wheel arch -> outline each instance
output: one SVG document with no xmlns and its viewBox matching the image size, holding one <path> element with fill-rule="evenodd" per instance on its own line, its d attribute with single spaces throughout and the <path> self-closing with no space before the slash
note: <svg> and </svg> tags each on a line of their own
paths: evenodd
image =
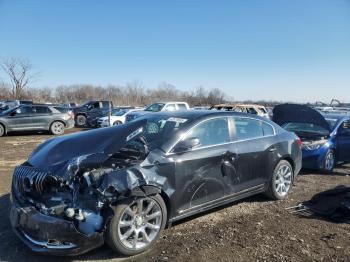
<svg viewBox="0 0 350 262">
<path fill-rule="evenodd" d="M 63 127 L 67 127 L 67 126 L 66 122 L 61 119 L 55 119 L 51 121 L 49 125 L 49 130 L 50 130 L 53 123 L 56 122 L 60 122 L 65 126 Z"/>
<path fill-rule="evenodd" d="M 153 185 L 145 185 L 143 186 L 139 186 L 132 190 L 131 195 L 132 196 L 149 196 L 157 194 L 159 194 L 162 198 L 165 204 L 167 211 L 167 225 L 172 215 L 172 210 L 171 201 L 169 196 L 163 189 Z"/>
<path fill-rule="evenodd" d="M 0 121 L 0 125 L 4 128 L 4 134 L 8 133 L 7 132 L 7 128 L 8 129 L 6 124 L 5 123 Z"/>
</svg>

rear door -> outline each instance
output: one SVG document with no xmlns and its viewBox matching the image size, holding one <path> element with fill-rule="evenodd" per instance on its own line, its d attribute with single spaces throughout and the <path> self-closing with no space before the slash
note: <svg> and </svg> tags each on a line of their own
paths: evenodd
<svg viewBox="0 0 350 262">
<path fill-rule="evenodd" d="M 337 133 L 338 153 L 338 160 L 341 161 L 346 161 L 346 162 L 350 161 L 350 120 L 346 120 L 348 121 L 344 121 L 340 126 Z"/>
<path fill-rule="evenodd" d="M 201 144 L 193 149 L 184 152 L 172 153 L 168 156 L 172 158 L 175 163 L 176 194 L 178 206 L 176 208 L 180 213 L 222 197 L 229 192 L 229 185 L 226 180 L 222 167 L 224 157 L 229 148 L 230 138 L 228 122 L 228 117 L 219 117 L 214 119 L 205 120 L 194 127 L 187 133 L 184 139 L 198 138 Z"/>
<path fill-rule="evenodd" d="M 271 155 L 275 150 L 272 145 L 273 145 L 274 130 L 272 126 L 266 122 L 257 119 L 246 117 L 232 117 L 234 134 L 234 143 L 231 144 L 230 152 L 233 152 L 232 160 L 233 160 L 234 171 L 232 174 L 232 193 L 238 192 L 265 183 L 271 171 L 270 161 Z"/>
<path fill-rule="evenodd" d="M 33 127 L 36 129 L 47 129 L 49 128 L 52 112 L 47 106 L 33 106 L 33 111 L 32 115 Z"/>
</svg>

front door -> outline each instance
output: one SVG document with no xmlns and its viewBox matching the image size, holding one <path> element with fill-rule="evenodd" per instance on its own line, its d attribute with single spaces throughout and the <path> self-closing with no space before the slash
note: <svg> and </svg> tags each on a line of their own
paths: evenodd
<svg viewBox="0 0 350 262">
<path fill-rule="evenodd" d="M 22 106 L 11 112 L 7 117 L 8 124 L 9 128 L 9 130 L 17 130 L 28 129 L 32 128 L 33 123 L 32 120 L 31 116 L 32 112 L 32 106 Z"/>
<path fill-rule="evenodd" d="M 194 148 L 184 152 L 172 153 L 167 157 L 171 157 L 175 163 L 176 195 L 178 205 L 176 208 L 178 214 L 191 209 L 210 202 L 222 197 L 229 193 L 228 175 L 223 167 L 223 163 L 228 156 L 227 153 L 231 141 L 228 122 L 228 117 L 221 117 L 202 121 L 188 132 L 183 140 L 190 139 L 198 139 L 201 143 Z"/>
<path fill-rule="evenodd" d="M 338 154 L 338 160 L 347 162 L 350 161 L 350 121 L 348 120 L 349 121 L 344 121 L 339 128 L 337 134 Z"/>
</svg>

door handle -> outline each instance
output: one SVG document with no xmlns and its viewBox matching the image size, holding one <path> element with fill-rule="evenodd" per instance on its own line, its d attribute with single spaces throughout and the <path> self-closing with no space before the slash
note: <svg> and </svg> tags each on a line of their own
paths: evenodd
<svg viewBox="0 0 350 262">
<path fill-rule="evenodd" d="M 267 151 L 272 152 L 274 152 L 278 149 L 274 147 L 271 148 Z"/>
<path fill-rule="evenodd" d="M 233 163 L 236 159 L 237 154 L 230 151 L 227 151 L 223 153 L 222 156 L 223 160 L 226 162 L 231 162 Z"/>
</svg>

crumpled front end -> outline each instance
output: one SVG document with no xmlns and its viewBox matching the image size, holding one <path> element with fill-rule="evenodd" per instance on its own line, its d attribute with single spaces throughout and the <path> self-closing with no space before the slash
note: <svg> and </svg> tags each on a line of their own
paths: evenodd
<svg viewBox="0 0 350 262">
<path fill-rule="evenodd" d="M 102 245 L 104 241 L 104 232 L 113 213 L 112 207 L 125 198 L 144 196 L 159 193 L 158 189 L 167 182 L 165 178 L 157 175 L 154 165 L 150 164 L 149 159 L 145 161 L 147 155 L 145 151 L 128 148 L 123 148 L 116 153 L 107 155 L 103 153 L 90 154 L 78 157 L 68 162 L 54 174 L 32 166 L 27 162 L 16 168 L 13 175 L 12 190 L 12 199 L 11 222 L 14 229 L 18 236 L 34 251 L 59 255 L 75 255 L 83 253 Z M 148 167 L 143 167 L 142 162 L 146 162 Z"/>
</svg>

